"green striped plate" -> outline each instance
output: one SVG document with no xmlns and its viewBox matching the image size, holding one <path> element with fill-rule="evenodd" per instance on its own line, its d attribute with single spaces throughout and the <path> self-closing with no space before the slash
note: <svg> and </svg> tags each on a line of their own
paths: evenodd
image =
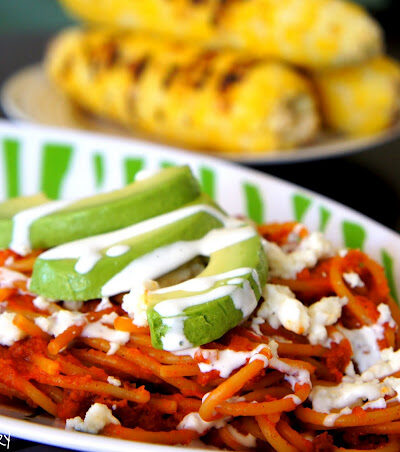
<svg viewBox="0 0 400 452">
<path fill-rule="evenodd" d="M 189 164 L 200 179 L 203 189 L 230 213 L 247 215 L 257 223 L 294 220 L 302 222 L 312 230 L 320 230 L 338 246 L 365 250 L 384 266 L 394 298 L 399 302 L 400 236 L 388 229 L 344 206 L 309 191 L 270 176 L 210 157 L 180 151 L 166 150 L 156 145 L 128 139 L 118 139 L 100 135 L 5 122 L 0 120 L 0 199 L 35 193 L 42 191 L 54 199 L 62 198 L 69 199 L 118 188 L 134 180 L 137 172 L 143 169 L 155 169 L 174 165 Z M 128 450 L 129 444 L 122 441 L 66 432 L 43 426 L 36 425 L 32 429 L 32 423 L 0 415 L 0 427 L 17 436 L 72 448 L 91 450 Z M 141 445 L 141 450 L 150 451 L 166 449 L 161 446 Z"/>
</svg>

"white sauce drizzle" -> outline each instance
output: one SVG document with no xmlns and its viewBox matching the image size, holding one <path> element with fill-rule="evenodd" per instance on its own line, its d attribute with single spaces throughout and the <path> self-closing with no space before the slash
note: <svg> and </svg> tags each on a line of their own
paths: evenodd
<svg viewBox="0 0 400 452">
<path fill-rule="evenodd" d="M 378 341 L 384 339 L 385 330 L 384 325 L 387 324 L 391 327 L 395 327 L 395 323 L 391 315 L 390 309 L 388 305 L 381 303 L 378 307 L 378 311 L 380 315 L 377 323 L 357 329 L 352 330 L 340 327 L 340 331 L 345 335 L 352 345 L 353 353 L 353 359 L 356 363 L 360 372 L 363 372 L 375 364 L 381 362 L 381 351 L 379 347 Z"/>
<path fill-rule="evenodd" d="M 9 248 L 15 252 L 23 256 L 29 254 L 32 250 L 32 246 L 30 240 L 30 228 L 33 223 L 40 218 L 62 209 L 72 203 L 74 201 L 54 201 L 32 208 L 24 210 L 13 216 L 13 226 L 11 243 L 10 243 Z"/>
<path fill-rule="evenodd" d="M 206 205 L 195 205 L 176 210 L 115 231 L 86 238 L 58 246 L 47 251 L 41 255 L 41 259 L 53 260 L 56 259 L 79 259 L 88 254 L 106 249 L 137 236 L 150 232 L 168 225 L 200 212 L 206 212 L 218 219 L 224 224 L 228 220 L 221 212 L 216 209 Z"/>
<path fill-rule="evenodd" d="M 163 294 L 176 291 L 197 292 L 205 291 L 210 289 L 218 282 L 224 280 L 228 280 L 235 277 L 234 284 L 239 284 L 243 281 L 236 278 L 247 275 L 251 273 L 253 279 L 256 283 L 259 289 L 261 289 L 258 273 L 254 269 L 248 268 L 239 268 L 227 272 L 205 277 L 197 277 L 172 286 L 159 289 L 153 291 L 154 294 Z"/>
<path fill-rule="evenodd" d="M 332 427 L 334 426 L 337 419 L 343 415 L 346 415 L 351 414 L 352 410 L 351 408 L 347 407 L 345 407 L 337 413 L 333 413 L 326 416 L 323 422 L 323 425 L 327 427 Z"/>
<path fill-rule="evenodd" d="M 111 343 L 122 345 L 126 344 L 130 338 L 130 334 L 127 332 L 118 331 L 107 327 L 101 321 L 97 321 L 86 325 L 82 332 L 81 336 L 88 338 L 99 338 L 104 339 Z"/>
<path fill-rule="evenodd" d="M 235 440 L 236 441 L 241 445 L 247 448 L 252 448 L 256 447 L 256 439 L 253 435 L 249 433 L 250 434 L 245 435 L 241 433 L 231 425 L 228 425 L 227 428 Z"/>
<path fill-rule="evenodd" d="M 188 262 L 199 255 L 205 256 L 209 256 L 216 251 L 243 241 L 255 236 L 255 230 L 249 226 L 238 228 L 225 228 L 212 230 L 202 238 L 198 240 L 184 242 L 180 241 L 157 249 L 139 258 L 134 260 L 123 269 L 119 273 L 115 275 L 102 287 L 102 296 L 111 296 L 122 292 L 126 292 L 140 284 L 144 281 L 153 280 L 175 269 Z"/>
<path fill-rule="evenodd" d="M 189 297 L 185 297 L 166 300 L 159 303 L 154 308 L 163 318 L 163 324 L 170 327 L 162 338 L 163 348 L 165 350 L 172 351 L 192 347 L 192 345 L 186 338 L 184 334 L 184 323 L 187 317 L 185 316 L 183 311 L 187 308 L 226 296 L 231 298 L 236 309 L 240 310 L 246 319 L 256 307 L 257 301 L 254 293 L 248 280 L 242 280 L 243 286 L 229 285 L 221 286 L 207 292 Z"/>
<path fill-rule="evenodd" d="M 119 273 L 111 278 L 102 288 L 102 296 L 109 296 L 128 291 L 138 283 L 151 279 L 155 279 L 187 262 L 198 255 L 209 255 L 218 250 L 249 238 L 256 234 L 254 229 L 237 220 L 227 217 L 215 208 L 207 205 L 195 205 L 176 210 L 116 231 L 68 243 L 49 250 L 41 255 L 41 259 L 53 260 L 58 259 L 77 259 L 75 270 L 83 275 L 91 271 L 101 256 L 104 249 L 111 250 L 123 245 L 119 243 L 163 227 L 201 212 L 208 213 L 221 222 L 226 228 L 213 230 L 199 240 L 187 242 L 178 242 L 155 250 L 133 261 Z M 121 248 L 117 248 L 120 253 Z"/>
<path fill-rule="evenodd" d="M 218 371 L 221 378 L 227 378 L 231 375 L 233 371 L 245 365 L 248 360 L 258 359 L 263 361 L 266 368 L 268 365 L 267 357 L 258 353 L 264 349 L 269 348 L 263 344 L 248 352 L 241 352 L 228 349 L 224 350 L 204 350 L 200 349 L 203 358 L 208 359 L 211 363 L 206 363 L 202 362 L 198 363 L 199 368 L 202 373 L 206 373 L 214 370 Z"/>
<path fill-rule="evenodd" d="M 110 247 L 105 254 L 109 257 L 117 257 L 122 255 L 126 253 L 130 250 L 130 247 L 127 245 L 117 245 Z"/>
</svg>

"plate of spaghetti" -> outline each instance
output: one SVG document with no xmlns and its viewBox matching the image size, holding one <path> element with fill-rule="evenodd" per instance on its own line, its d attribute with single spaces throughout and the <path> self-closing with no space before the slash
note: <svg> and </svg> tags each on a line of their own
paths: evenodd
<svg viewBox="0 0 400 452">
<path fill-rule="evenodd" d="M 400 373 L 398 285 L 400 238 L 396 233 L 333 201 L 275 178 L 219 160 L 125 140 L 106 136 L 1 122 L 0 129 L 3 152 L 0 159 L 1 185 L 0 227 L 0 433 L 73 449 L 125 451 L 136 447 L 147 451 L 188 449 L 266 450 L 289 452 L 365 450 L 400 451 Z"/>
</svg>

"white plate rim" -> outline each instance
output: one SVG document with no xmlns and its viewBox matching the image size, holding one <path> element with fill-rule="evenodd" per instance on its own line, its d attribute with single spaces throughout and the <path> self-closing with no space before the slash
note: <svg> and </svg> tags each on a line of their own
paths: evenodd
<svg viewBox="0 0 400 452">
<path fill-rule="evenodd" d="M 128 451 L 135 447 L 151 452 L 176 450 L 183 450 L 178 446 L 166 446 L 143 443 L 134 443 L 123 440 L 73 432 L 69 432 L 58 428 L 46 426 L 7 416 L 0 415 L 0 427 L 4 433 L 20 438 L 31 440 L 62 447 L 67 447 L 77 450 L 82 450 L 82 446 L 89 451 Z M 391 229 L 344 205 L 312 191 L 270 175 L 210 156 L 203 156 L 180 150 L 165 150 L 163 146 L 151 145 L 146 145 L 147 151 L 156 153 L 161 151 L 173 158 L 178 157 L 190 161 L 205 163 L 211 166 L 221 167 L 223 171 L 233 171 L 248 175 L 253 180 L 259 180 L 270 181 L 277 185 L 283 186 L 288 189 L 306 194 L 315 200 L 329 206 L 334 210 L 342 211 L 347 216 L 361 223 L 366 223 L 366 229 L 375 229 L 388 236 L 390 240 L 400 243 L 400 235 Z M 61 134 L 65 135 L 66 139 L 77 140 L 81 139 L 98 141 L 100 135 L 95 133 L 76 131 L 71 131 L 61 128 L 36 126 L 20 122 L 12 123 L 0 119 L 0 133 L 20 130 L 28 134 L 40 133 L 55 137 Z M 111 144 L 131 145 L 132 140 L 125 138 L 112 138 L 104 135 L 104 140 Z M 184 447 L 189 452 L 203 449 Z M 84 148 L 78 152 L 88 152 Z"/>
</svg>

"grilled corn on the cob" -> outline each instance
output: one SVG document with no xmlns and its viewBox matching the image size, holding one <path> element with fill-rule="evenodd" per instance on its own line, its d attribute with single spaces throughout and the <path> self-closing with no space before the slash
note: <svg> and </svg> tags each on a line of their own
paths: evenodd
<svg viewBox="0 0 400 452">
<path fill-rule="evenodd" d="M 377 133 L 391 126 L 400 115 L 400 64 L 386 57 L 379 57 L 359 66 L 340 69 L 318 73 L 313 76 L 320 99 L 325 122 L 332 129 L 352 135 L 359 136 Z"/>
<path fill-rule="evenodd" d="M 136 129 L 142 130 L 162 139 L 192 147 L 225 151 L 261 151 L 294 147 L 313 139 L 317 133 L 319 120 L 316 104 L 308 81 L 284 64 L 256 60 L 234 51 L 222 51 L 206 50 L 176 42 L 169 42 L 127 32 L 107 31 L 103 30 L 83 31 L 73 29 L 61 34 L 52 45 L 47 56 L 47 68 L 51 77 L 71 98 L 91 112 L 112 119 Z"/>
<path fill-rule="evenodd" d="M 325 67 L 335 65 L 354 64 L 377 55 L 382 49 L 382 33 L 376 22 L 360 7 L 343 0 L 111 0 L 60 0 L 70 11 L 89 22 L 119 27 L 137 29 L 166 34 L 175 37 L 200 41 L 204 43 L 243 49 L 247 52 L 259 56 L 272 56 L 306 67 Z"/>
</svg>

